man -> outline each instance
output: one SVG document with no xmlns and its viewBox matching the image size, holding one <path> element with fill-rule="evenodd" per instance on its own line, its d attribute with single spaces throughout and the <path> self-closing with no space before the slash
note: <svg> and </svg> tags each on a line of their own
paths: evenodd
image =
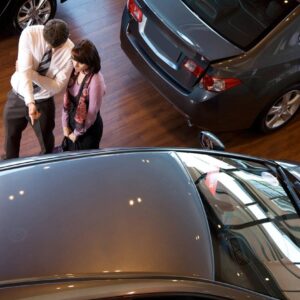
<svg viewBox="0 0 300 300">
<path fill-rule="evenodd" d="M 71 51 L 74 45 L 69 38 L 69 32 L 67 24 L 63 21 L 58 19 L 49 20 L 46 25 L 38 25 L 30 26 L 23 30 L 19 40 L 18 52 L 18 56 L 16 64 L 16 70 L 11 79 L 12 90 L 8 94 L 8 98 L 4 108 L 5 142 L 5 159 L 17 158 L 19 155 L 22 132 L 30 122 L 38 139 L 41 149 L 41 154 L 52 153 L 54 146 L 54 139 L 53 130 L 55 126 L 55 111 L 54 96 L 63 90 L 67 84 L 72 70 L 71 55 Z"/>
</svg>

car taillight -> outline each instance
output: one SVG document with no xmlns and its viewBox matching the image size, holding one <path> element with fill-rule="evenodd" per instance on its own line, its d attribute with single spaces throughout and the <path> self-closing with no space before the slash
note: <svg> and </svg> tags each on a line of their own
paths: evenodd
<svg viewBox="0 0 300 300">
<path fill-rule="evenodd" d="M 203 88 L 209 91 L 220 92 L 227 90 L 240 84 L 241 82 L 239 79 L 235 78 L 219 78 L 211 76 L 207 74 L 201 78 L 200 83 L 202 84 Z M 186 59 L 183 63 L 183 67 L 190 72 L 197 78 L 199 78 L 205 71 L 206 70 L 197 64 L 197 63 L 190 59 Z M 205 59 L 204 56 L 203 59 Z"/>
<path fill-rule="evenodd" d="M 200 81 L 201 85 L 202 83 L 203 88 L 209 91 L 220 92 L 227 90 L 240 84 L 241 84 L 241 81 L 239 79 L 235 78 L 217 78 L 206 74 Z"/>
<path fill-rule="evenodd" d="M 205 70 L 192 60 L 188 59 L 186 60 L 185 60 L 183 64 L 184 68 L 188 70 L 190 72 L 196 77 L 198 78 L 203 72 Z"/>
<path fill-rule="evenodd" d="M 142 22 L 143 17 L 143 13 L 141 9 L 138 6 L 134 0 L 127 0 L 127 8 L 129 12 L 132 16 L 137 22 Z"/>
</svg>

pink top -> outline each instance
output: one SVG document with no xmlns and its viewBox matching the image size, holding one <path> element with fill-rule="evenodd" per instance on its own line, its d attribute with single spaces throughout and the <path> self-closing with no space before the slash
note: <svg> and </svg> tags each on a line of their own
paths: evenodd
<svg viewBox="0 0 300 300">
<path fill-rule="evenodd" d="M 86 119 L 83 127 L 79 132 L 76 128 L 73 133 L 77 136 L 83 135 L 87 130 L 91 126 L 94 124 L 102 103 L 102 98 L 105 94 L 106 90 L 106 87 L 103 76 L 100 72 L 93 76 L 90 83 L 88 88 L 89 92 L 89 105 Z M 68 90 L 72 96 L 76 96 L 78 93 L 81 85 L 76 82 L 72 87 L 68 88 Z M 62 127 L 69 127 L 68 125 L 69 117 L 68 113 L 63 110 L 62 113 Z"/>
</svg>

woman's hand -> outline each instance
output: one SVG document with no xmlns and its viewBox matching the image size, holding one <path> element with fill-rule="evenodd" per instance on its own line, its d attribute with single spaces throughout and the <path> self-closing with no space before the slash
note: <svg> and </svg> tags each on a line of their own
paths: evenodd
<svg viewBox="0 0 300 300">
<path fill-rule="evenodd" d="M 77 136 L 72 132 L 73 133 L 69 134 L 68 138 L 74 143 L 76 142 L 77 138 Z"/>
<path fill-rule="evenodd" d="M 69 137 L 70 133 L 71 135 L 72 130 L 68 127 L 63 127 L 63 133 L 65 137 Z"/>
</svg>

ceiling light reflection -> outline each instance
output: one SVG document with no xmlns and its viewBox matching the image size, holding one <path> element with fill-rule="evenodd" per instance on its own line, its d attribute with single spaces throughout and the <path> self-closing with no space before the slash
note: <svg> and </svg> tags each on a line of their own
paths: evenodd
<svg viewBox="0 0 300 300">
<path fill-rule="evenodd" d="M 135 291 L 132 291 L 127 293 L 128 295 L 135 294 Z"/>
<path fill-rule="evenodd" d="M 296 263 L 300 261 L 300 250 L 298 246 L 283 232 L 275 225 L 271 223 L 264 223 L 262 225 L 268 233 L 270 238 L 274 241 L 277 246 L 286 257 L 297 266 L 297 264 Z M 257 205 L 251 205 L 253 206 L 248 206 L 248 208 L 258 220 L 266 218 L 267 216 L 263 210 L 262 208 Z"/>
<path fill-rule="evenodd" d="M 150 160 L 148 159 L 142 159 L 142 162 L 145 163 L 150 163 Z"/>
<path fill-rule="evenodd" d="M 132 206 L 136 204 L 141 204 L 143 200 L 141 197 L 137 197 L 136 200 L 132 199 L 131 198 L 128 202 L 130 206 Z"/>
</svg>

